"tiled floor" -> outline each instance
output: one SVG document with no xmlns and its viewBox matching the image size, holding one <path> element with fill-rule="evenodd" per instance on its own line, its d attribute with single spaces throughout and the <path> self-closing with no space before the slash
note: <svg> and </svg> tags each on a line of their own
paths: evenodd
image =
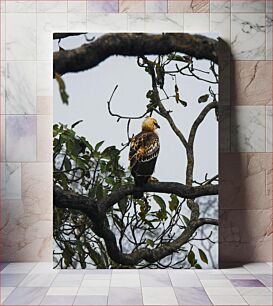
<svg viewBox="0 0 273 306">
<path fill-rule="evenodd" d="M 1 263 L 1 304 L 6 305 L 249 305 L 272 305 L 272 263 L 259 263 L 247 264 L 241 267 L 221 270 L 52 270 L 52 263 Z"/>
</svg>

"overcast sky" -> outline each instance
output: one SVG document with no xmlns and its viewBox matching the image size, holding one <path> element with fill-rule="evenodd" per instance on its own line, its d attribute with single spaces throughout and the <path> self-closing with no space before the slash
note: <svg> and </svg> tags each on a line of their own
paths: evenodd
<svg viewBox="0 0 273 306">
<path fill-rule="evenodd" d="M 54 123 L 61 122 L 67 124 L 72 124 L 80 119 L 84 121 L 75 129 L 78 134 L 86 137 L 92 145 L 100 141 L 105 140 L 104 146 L 116 145 L 118 147 L 127 140 L 126 131 L 127 121 L 122 120 L 117 123 L 115 118 L 111 117 L 107 110 L 107 102 L 115 86 L 119 86 L 112 100 L 112 110 L 122 115 L 135 116 L 145 112 L 147 102 L 146 93 L 151 87 L 151 81 L 149 75 L 142 69 L 137 66 L 136 58 L 132 57 L 112 56 L 96 67 L 84 72 L 66 74 L 63 76 L 69 96 L 69 105 L 64 105 L 61 101 L 57 84 L 54 80 Z M 155 115 L 161 127 L 158 131 L 160 139 L 161 147 L 154 175 L 161 181 L 185 181 L 186 157 L 184 148 L 165 120 Z M 212 110 L 200 127 L 197 134 L 194 149 L 195 157 L 194 180 L 201 181 L 207 172 L 211 177 L 218 173 L 218 125 L 215 119 L 215 114 Z M 174 111 L 172 115 L 177 125 L 187 138 L 193 122 L 205 105 L 197 102 L 199 96 L 207 93 L 210 84 L 188 77 L 179 77 L 177 79 L 182 99 L 188 102 L 188 107 L 185 108 L 181 105 L 177 105 L 173 98 L 164 103 L 166 108 Z M 61 46 L 65 49 L 75 48 L 86 42 L 83 35 L 65 39 L 61 41 Z M 132 121 L 130 132 L 136 135 L 140 130 L 142 119 Z M 169 76 L 166 80 L 165 90 L 170 95 L 174 94 L 174 83 Z M 124 166 L 128 167 L 128 148 L 122 152 L 121 161 Z M 208 72 L 209 62 L 202 60 L 195 66 Z M 56 41 L 54 41 L 54 50 L 58 50 Z M 213 88 L 217 93 L 217 88 L 214 84 Z M 217 35 L 206 35 L 212 37 Z M 201 76 L 206 77 L 205 73 Z"/>
</svg>

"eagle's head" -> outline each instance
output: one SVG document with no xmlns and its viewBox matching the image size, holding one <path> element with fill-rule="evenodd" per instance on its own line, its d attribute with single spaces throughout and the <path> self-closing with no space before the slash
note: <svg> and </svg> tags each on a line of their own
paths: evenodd
<svg viewBox="0 0 273 306">
<path fill-rule="evenodd" d="M 157 122 L 157 120 L 151 117 L 146 117 L 143 122 L 142 125 L 142 131 L 147 131 L 152 132 L 156 130 L 157 128 L 161 128 L 160 127 Z"/>
</svg>

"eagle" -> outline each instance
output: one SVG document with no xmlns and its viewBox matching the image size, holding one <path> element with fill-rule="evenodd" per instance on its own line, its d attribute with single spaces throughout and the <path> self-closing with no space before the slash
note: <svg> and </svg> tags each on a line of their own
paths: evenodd
<svg viewBox="0 0 273 306">
<path fill-rule="evenodd" d="M 155 130 L 160 127 L 155 119 L 151 117 L 146 117 L 142 124 L 142 128 L 141 132 L 132 138 L 130 144 L 129 158 L 130 164 L 131 173 L 134 178 L 136 186 L 142 186 L 146 184 L 154 171 L 156 162 L 158 157 L 160 148 L 159 137 Z M 135 194 L 135 198 L 142 198 L 144 193 L 140 192 Z"/>
</svg>

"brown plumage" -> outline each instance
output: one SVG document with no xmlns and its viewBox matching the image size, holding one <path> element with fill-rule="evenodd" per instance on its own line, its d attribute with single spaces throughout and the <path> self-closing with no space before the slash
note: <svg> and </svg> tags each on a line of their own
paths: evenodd
<svg viewBox="0 0 273 306">
<path fill-rule="evenodd" d="M 160 147 L 158 134 L 155 131 L 159 126 L 157 122 L 154 118 L 148 117 L 143 121 L 142 127 L 142 131 L 131 139 L 129 156 L 131 172 L 134 177 L 135 183 L 137 186 L 141 186 L 145 185 L 152 174 L 153 174 L 157 158 L 159 153 Z M 140 192 L 140 193 L 135 195 L 135 198 L 141 198 L 144 194 Z"/>
</svg>

